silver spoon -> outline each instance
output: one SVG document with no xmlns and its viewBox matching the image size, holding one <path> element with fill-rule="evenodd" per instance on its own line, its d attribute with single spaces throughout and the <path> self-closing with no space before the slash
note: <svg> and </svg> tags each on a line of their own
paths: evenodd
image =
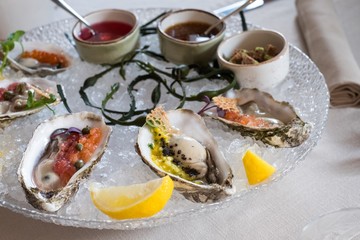
<svg viewBox="0 0 360 240">
<path fill-rule="evenodd" d="M 208 36 L 211 31 L 212 30 L 227 19 L 228 18 L 234 14 L 239 12 L 247 7 L 247 6 L 256 1 L 257 0 L 248 0 L 242 5 L 228 14 L 222 18 L 217 22 L 205 30 L 204 35 L 207 36 Z"/>
<path fill-rule="evenodd" d="M 84 24 L 90 31 L 92 35 L 96 35 L 98 34 L 94 28 L 92 28 L 90 24 L 78 13 L 69 5 L 63 0 L 52 0 L 53 2 L 71 14 Z"/>
</svg>

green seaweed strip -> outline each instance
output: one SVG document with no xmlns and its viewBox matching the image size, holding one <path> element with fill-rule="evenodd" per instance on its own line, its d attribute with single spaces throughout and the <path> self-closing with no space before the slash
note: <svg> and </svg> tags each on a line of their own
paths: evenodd
<svg viewBox="0 0 360 240">
<path fill-rule="evenodd" d="M 63 85 L 57 84 L 57 90 L 61 99 L 61 100 L 63 103 L 65 107 L 68 112 L 68 113 L 72 113 L 72 111 L 67 102 L 67 100 L 64 93 L 62 86 Z"/>
<path fill-rule="evenodd" d="M 103 116 L 113 124 L 117 124 L 127 126 L 133 125 L 137 126 L 141 126 L 145 124 L 146 117 L 145 116 L 141 116 L 132 121 L 124 121 L 112 118 L 104 111 L 105 107 L 109 100 L 113 98 L 113 96 L 119 89 L 119 83 L 115 83 L 115 84 L 111 86 L 111 91 L 107 94 L 105 98 L 102 102 L 101 109 Z"/>
</svg>

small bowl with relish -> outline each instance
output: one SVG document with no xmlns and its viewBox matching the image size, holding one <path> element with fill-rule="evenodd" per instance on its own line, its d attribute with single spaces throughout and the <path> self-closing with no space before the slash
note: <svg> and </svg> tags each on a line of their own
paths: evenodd
<svg viewBox="0 0 360 240">
<path fill-rule="evenodd" d="M 281 83 L 287 76 L 289 69 L 289 46 L 288 42 L 282 34 L 276 31 L 261 29 L 255 29 L 236 34 L 224 40 L 219 46 L 217 50 L 217 57 L 220 67 L 233 71 L 237 80 L 241 87 L 248 88 L 256 88 L 265 91 L 275 87 Z"/>
<path fill-rule="evenodd" d="M 119 62 L 126 55 L 133 51 L 138 45 L 140 34 L 138 20 L 136 15 L 129 11 L 120 9 L 105 9 L 90 13 L 84 17 L 89 22 L 91 26 L 96 32 L 96 34 L 94 34 L 84 25 L 80 22 L 76 23 L 72 31 L 72 34 L 75 41 L 77 51 L 82 59 L 88 62 L 98 64 L 113 64 Z"/>
<path fill-rule="evenodd" d="M 203 65 L 208 63 L 216 57 L 216 49 L 224 37 L 226 26 L 224 22 L 215 27 L 206 37 L 203 33 L 213 24 L 220 21 L 219 17 L 209 12 L 198 9 L 182 9 L 171 12 L 166 15 L 159 21 L 157 26 L 160 45 L 160 49 L 165 58 L 169 61 L 176 64 L 196 64 Z"/>
</svg>

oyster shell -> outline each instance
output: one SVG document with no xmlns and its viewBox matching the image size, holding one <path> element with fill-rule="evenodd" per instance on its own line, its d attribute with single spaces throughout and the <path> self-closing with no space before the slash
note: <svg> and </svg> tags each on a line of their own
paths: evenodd
<svg viewBox="0 0 360 240">
<path fill-rule="evenodd" d="M 10 61 L 10 66 L 27 74 L 33 75 L 37 75 L 43 77 L 49 75 L 53 75 L 65 71 L 71 64 L 71 59 L 69 55 L 64 52 L 61 48 L 55 45 L 50 43 L 38 42 L 26 42 L 20 43 L 16 42 L 13 50 L 9 52 L 8 57 L 9 63 Z"/>
<path fill-rule="evenodd" d="M 160 176 L 168 175 L 174 180 L 175 188 L 180 192 L 188 199 L 197 202 L 212 202 L 234 193 L 235 189 L 232 184 L 233 173 L 230 167 L 224 157 L 212 135 L 206 127 L 202 118 L 190 110 L 182 109 L 165 112 L 161 107 L 154 109 L 147 117 L 147 124 L 140 128 L 137 140 L 136 148 L 143 161 L 156 173 Z"/>
<path fill-rule="evenodd" d="M 249 136 L 256 140 L 262 141 L 263 143 L 277 147 L 295 147 L 303 143 L 310 136 L 311 125 L 303 121 L 296 113 L 294 109 L 289 103 L 276 101 L 269 93 L 263 92 L 256 89 L 250 89 L 244 88 L 240 90 L 234 90 L 228 97 L 218 96 L 212 99 L 213 103 L 217 106 L 217 111 L 205 111 L 205 114 L 220 121 L 235 130 L 240 132 L 244 136 Z"/>
<path fill-rule="evenodd" d="M 45 100 L 43 102 L 49 105 L 57 105 L 60 101 L 60 97 L 57 92 L 56 83 L 42 78 L 22 78 L 16 81 L 7 79 L 0 81 L 0 122 L 2 121 L 9 120 L 38 112 L 47 106 L 44 104 L 40 104 L 38 107 L 35 103 L 34 106 L 30 107 L 27 104 L 29 96 L 29 91 L 31 91 L 33 99 L 36 101 L 41 99 Z"/>
<path fill-rule="evenodd" d="M 80 183 L 88 177 L 95 165 L 101 158 L 106 148 L 111 132 L 111 128 L 106 125 L 102 117 L 90 112 L 81 112 L 77 113 L 58 116 L 44 122 L 37 127 L 28 145 L 18 169 L 18 179 L 26 195 L 28 202 L 35 208 L 52 212 L 56 211 L 64 205 L 78 189 Z M 89 146 L 87 141 L 92 141 L 97 147 L 90 151 L 92 144 Z M 90 133 L 85 131 L 91 128 Z M 85 151 L 89 151 L 88 157 Z M 80 143 L 84 144 L 78 148 Z M 72 164 L 68 161 L 72 159 Z"/>
</svg>

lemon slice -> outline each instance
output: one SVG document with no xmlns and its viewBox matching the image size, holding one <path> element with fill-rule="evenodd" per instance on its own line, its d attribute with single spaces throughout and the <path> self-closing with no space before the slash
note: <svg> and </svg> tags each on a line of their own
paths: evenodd
<svg viewBox="0 0 360 240">
<path fill-rule="evenodd" d="M 274 167 L 262 159 L 257 155 L 248 149 L 243 157 L 243 162 L 248 181 L 250 185 L 258 184 L 259 183 L 265 180 L 271 176 L 276 170 Z"/>
<path fill-rule="evenodd" d="M 117 219 L 128 219 L 150 217 L 163 209 L 170 198 L 172 194 L 174 186 L 172 179 L 168 176 L 165 177 L 149 181 L 145 183 L 126 186 L 102 187 L 97 187 L 95 183 L 90 186 L 90 190 L 91 198 L 95 206 L 101 211 L 112 218 Z"/>
</svg>

